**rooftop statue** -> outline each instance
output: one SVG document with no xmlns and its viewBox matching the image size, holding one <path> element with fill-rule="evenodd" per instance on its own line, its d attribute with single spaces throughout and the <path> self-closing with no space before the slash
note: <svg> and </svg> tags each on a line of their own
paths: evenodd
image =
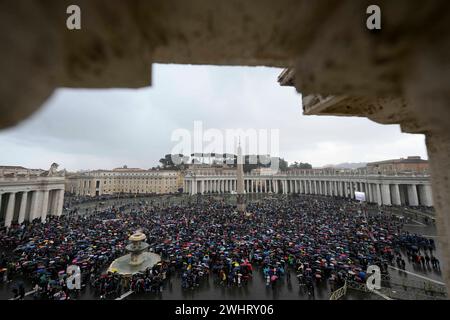
<svg viewBox="0 0 450 320">
<path fill-rule="evenodd" d="M 65 176 L 65 174 L 66 170 L 58 171 L 59 164 L 55 163 L 52 163 L 49 170 L 42 173 L 41 176 L 46 176 L 50 177 L 54 176 L 54 177 L 58 176 L 60 177 Z"/>
</svg>

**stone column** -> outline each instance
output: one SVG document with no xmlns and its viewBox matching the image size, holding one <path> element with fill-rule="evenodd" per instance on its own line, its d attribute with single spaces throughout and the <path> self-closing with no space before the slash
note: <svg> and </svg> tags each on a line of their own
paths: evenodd
<svg viewBox="0 0 450 320">
<path fill-rule="evenodd" d="M 21 224 L 24 222 L 25 218 L 27 204 L 27 200 L 28 192 L 26 191 L 22 193 L 22 196 L 20 205 L 19 214 L 18 223 Z"/>
<path fill-rule="evenodd" d="M 429 185 L 421 185 L 417 187 L 419 187 L 420 201 L 420 203 L 421 205 L 430 207 L 433 205 L 432 198 L 431 186 Z"/>
<path fill-rule="evenodd" d="M 376 193 L 377 203 L 378 205 L 382 205 L 383 204 L 381 194 L 381 185 L 379 184 L 375 184 Z"/>
<path fill-rule="evenodd" d="M 390 190 L 389 184 L 383 184 L 381 185 L 382 199 L 382 203 L 385 205 L 391 205 L 391 201 Z"/>
<path fill-rule="evenodd" d="M 46 221 L 47 213 L 48 209 L 49 191 L 50 190 L 44 190 L 43 193 L 42 200 L 41 221 L 44 222 Z"/>
<path fill-rule="evenodd" d="M 40 206 L 39 206 L 41 194 L 41 191 L 39 190 L 35 190 L 32 194 L 31 202 L 30 215 L 30 221 L 32 221 L 38 217 L 39 215 Z"/>
<path fill-rule="evenodd" d="M 393 184 L 392 187 L 392 201 L 394 205 L 401 205 L 401 201 L 400 197 L 399 186 L 398 184 Z"/>
<path fill-rule="evenodd" d="M 9 192 L 9 197 L 6 210 L 5 222 L 5 226 L 8 227 L 10 227 L 13 219 L 14 214 L 15 202 L 15 198 L 16 194 L 15 192 L 11 192 L 10 194 Z"/>
<path fill-rule="evenodd" d="M 63 189 L 59 189 L 57 195 L 57 201 L 56 216 L 60 216 L 62 215 L 64 200 L 64 191 Z"/>
<path fill-rule="evenodd" d="M 412 206 L 417 206 L 419 205 L 418 198 L 417 189 L 415 184 L 410 184 L 412 185 L 407 185 L 408 199 L 409 205 Z"/>
<path fill-rule="evenodd" d="M 369 182 L 367 186 L 368 196 L 368 202 L 373 202 L 372 186 L 371 182 L 370 184 Z"/>
</svg>

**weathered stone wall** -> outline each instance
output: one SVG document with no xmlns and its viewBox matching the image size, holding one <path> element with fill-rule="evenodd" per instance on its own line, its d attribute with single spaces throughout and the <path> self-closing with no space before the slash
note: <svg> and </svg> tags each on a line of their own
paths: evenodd
<svg viewBox="0 0 450 320">
<path fill-rule="evenodd" d="M 436 46 L 448 41 L 448 30 L 445 23 L 449 18 L 448 1 L 413 2 L 408 0 L 378 1 L 382 9 L 382 32 L 372 33 L 365 28 L 366 10 L 371 1 L 335 0 L 245 0 L 192 0 L 132 0 L 122 1 L 94 0 L 48 0 L 44 1 L 6 0 L 0 3 L 0 38 L 2 45 L 0 68 L 3 73 L 0 83 L 1 105 L 0 128 L 14 125 L 35 110 L 50 96 L 54 89 L 61 86 L 95 88 L 148 86 L 151 82 L 151 64 L 155 62 L 230 65 L 296 66 L 296 87 L 305 94 L 345 94 L 376 98 L 402 95 L 405 90 L 405 81 L 418 67 L 416 56 L 438 54 L 443 58 L 450 56 L 446 52 L 434 53 L 428 42 Z M 71 4 L 80 5 L 82 12 L 82 30 L 72 32 L 66 28 L 66 7 Z M 433 31 L 436 37 L 430 37 Z"/>
</svg>

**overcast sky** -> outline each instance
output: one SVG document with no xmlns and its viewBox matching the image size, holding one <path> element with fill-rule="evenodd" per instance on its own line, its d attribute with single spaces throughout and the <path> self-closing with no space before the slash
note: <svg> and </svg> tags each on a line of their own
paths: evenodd
<svg viewBox="0 0 450 320">
<path fill-rule="evenodd" d="M 176 65 L 154 65 L 152 87 L 135 90 L 116 89 L 104 90 L 58 89 L 41 109 L 31 117 L 14 128 L 0 132 L 0 165 L 19 165 L 31 168 L 48 168 L 53 161 L 69 170 L 111 168 L 122 166 L 149 168 L 158 164 L 158 160 L 165 154 L 171 152 L 177 143 L 170 139 L 176 129 L 193 130 L 195 120 L 202 121 L 204 129 L 218 129 L 222 132 L 227 129 L 279 129 L 279 155 L 289 161 L 309 162 L 314 166 L 347 162 L 366 162 L 417 155 L 427 158 L 423 135 L 402 134 L 398 125 L 380 125 L 366 119 L 358 118 L 302 116 L 301 97 L 292 87 L 282 87 L 277 84 L 277 77 L 282 70 L 274 68 L 195 66 Z"/>
</svg>

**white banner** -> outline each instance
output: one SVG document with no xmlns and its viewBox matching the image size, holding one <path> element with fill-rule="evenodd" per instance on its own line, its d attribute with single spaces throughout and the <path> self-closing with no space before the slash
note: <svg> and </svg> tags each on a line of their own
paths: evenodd
<svg viewBox="0 0 450 320">
<path fill-rule="evenodd" d="M 365 201 L 366 201 L 365 193 L 363 192 L 355 191 L 355 199 L 362 202 Z"/>
</svg>

